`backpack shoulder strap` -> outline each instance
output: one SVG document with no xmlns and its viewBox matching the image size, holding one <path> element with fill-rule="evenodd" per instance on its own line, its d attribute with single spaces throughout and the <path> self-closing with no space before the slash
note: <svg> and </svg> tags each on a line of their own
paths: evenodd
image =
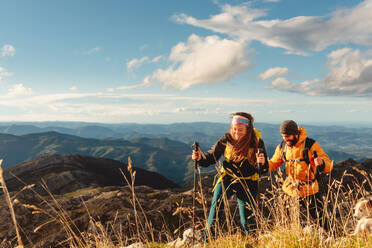
<svg viewBox="0 0 372 248">
<path fill-rule="evenodd" d="M 305 140 L 305 147 L 309 149 L 309 151 L 312 146 L 316 141 L 314 139 L 310 138 L 307 137 Z"/>
<path fill-rule="evenodd" d="M 312 146 L 315 142 L 315 140 L 310 138 L 306 138 L 305 143 L 304 141 L 303 155 L 303 159 L 306 163 L 306 164 L 310 166 L 309 152 Z M 316 167 L 313 172 L 316 180 L 320 179 L 319 178 L 319 171 Z"/>
<path fill-rule="evenodd" d="M 307 137 L 304 142 L 303 149 L 303 159 L 306 163 L 307 164 L 309 165 L 310 163 L 309 157 L 308 153 L 312 146 L 315 142 L 315 140 Z"/>
</svg>

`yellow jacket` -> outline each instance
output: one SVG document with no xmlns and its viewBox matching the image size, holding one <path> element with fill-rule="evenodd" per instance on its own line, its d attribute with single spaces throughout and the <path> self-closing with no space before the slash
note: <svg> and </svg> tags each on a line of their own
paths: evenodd
<svg viewBox="0 0 372 248">
<path fill-rule="evenodd" d="M 313 144 L 308 152 L 308 156 L 310 161 L 310 166 L 304 161 L 298 161 L 303 158 L 303 149 L 305 140 L 307 136 L 306 130 L 302 127 L 298 127 L 299 131 L 299 140 L 293 147 L 286 146 L 286 152 L 285 156 L 287 161 L 286 163 L 282 157 L 283 151 L 280 145 L 278 145 L 273 156 L 269 161 L 269 172 L 278 169 L 284 161 L 286 164 L 286 179 L 283 185 L 283 189 L 288 195 L 302 197 L 315 194 L 319 191 L 319 187 L 318 182 L 315 178 L 315 171 L 324 168 L 320 173 L 329 173 L 333 168 L 333 164 L 326 153 L 325 153 L 320 145 L 316 142 Z M 314 163 L 313 151 L 316 151 L 318 155 L 323 161 L 324 165 L 317 168 Z"/>
</svg>

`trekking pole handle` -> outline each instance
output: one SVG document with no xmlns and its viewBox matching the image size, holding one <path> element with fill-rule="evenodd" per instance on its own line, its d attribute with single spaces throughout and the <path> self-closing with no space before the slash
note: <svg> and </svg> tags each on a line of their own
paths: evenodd
<svg viewBox="0 0 372 248">
<path fill-rule="evenodd" d="M 199 149 L 199 143 L 196 141 L 195 141 L 192 146 L 195 151 L 198 151 Z"/>
<path fill-rule="evenodd" d="M 258 148 L 257 153 L 258 154 L 264 154 L 264 149 L 262 148 Z M 259 165 L 261 165 L 260 162 Z"/>
<path fill-rule="evenodd" d="M 199 152 L 199 143 L 196 141 L 195 141 L 192 146 L 194 151 L 197 152 Z M 195 168 L 197 165 L 198 159 L 195 159 Z"/>
</svg>

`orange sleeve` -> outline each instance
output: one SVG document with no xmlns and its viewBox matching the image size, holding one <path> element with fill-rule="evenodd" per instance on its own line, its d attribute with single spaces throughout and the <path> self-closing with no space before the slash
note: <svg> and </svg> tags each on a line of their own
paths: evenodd
<svg viewBox="0 0 372 248">
<path fill-rule="evenodd" d="M 319 171 L 322 173 L 327 173 L 331 171 L 332 171 L 333 167 L 333 163 L 330 159 L 329 157 L 324 151 L 318 142 L 315 142 L 311 148 L 310 150 L 311 152 L 315 150 L 317 153 L 318 157 L 319 157 L 323 160 L 324 164 L 324 166 L 323 165 L 319 167 L 325 167 L 321 169 L 324 169 Z"/>
<path fill-rule="evenodd" d="M 282 164 L 284 162 L 281 157 L 282 155 L 282 148 L 281 150 L 280 146 L 279 144 L 276 148 L 275 152 L 271 159 L 267 162 L 269 162 L 269 171 L 277 170 Z"/>
</svg>

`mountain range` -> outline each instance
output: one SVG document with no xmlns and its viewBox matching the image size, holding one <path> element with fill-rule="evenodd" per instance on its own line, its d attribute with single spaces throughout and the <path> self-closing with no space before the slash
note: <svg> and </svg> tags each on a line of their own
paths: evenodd
<svg viewBox="0 0 372 248">
<path fill-rule="evenodd" d="M 9 191 L 14 192 L 20 191 L 26 185 L 35 184 L 34 190 L 44 196 L 47 192 L 43 188 L 42 181 L 51 193 L 55 194 L 64 194 L 87 188 L 92 188 L 112 186 L 125 186 L 128 184 L 124 178 L 125 177 L 130 184 L 132 182 L 128 169 L 128 165 L 115 160 L 104 158 L 95 158 L 76 154 L 74 155 L 53 155 L 40 157 L 5 169 L 3 176 Z M 136 178 L 134 182 L 134 186 L 145 185 L 152 188 L 157 189 L 179 188 L 180 186 L 160 174 L 139 168 L 133 166 L 132 170 L 136 172 Z"/>
<path fill-rule="evenodd" d="M 70 122 L 27 122 L 25 123 L 0 123 L 0 133 L 19 135 L 48 132 L 52 131 L 87 138 L 103 139 L 108 138 L 132 139 L 135 138 L 157 138 L 164 137 L 173 140 L 179 141 L 191 145 L 196 139 L 200 144 L 203 149 L 208 149 L 221 136 L 229 129 L 229 124 L 225 123 L 199 122 L 164 124 L 142 124 L 130 123 L 114 124 L 92 123 Z M 354 158 L 361 158 L 372 157 L 372 128 L 366 127 L 325 126 L 303 125 L 306 129 L 309 137 L 316 139 L 328 152 L 330 150 L 349 154 Z M 261 130 L 264 140 L 267 146 L 275 146 L 281 141 L 281 137 L 279 133 L 279 124 L 255 123 L 255 127 Z M 339 161 L 346 158 L 336 158 L 334 160 Z"/>
<path fill-rule="evenodd" d="M 193 163 L 190 158 L 192 143 L 197 140 L 204 151 L 209 149 L 217 140 L 229 128 L 228 124 L 203 122 L 193 123 L 178 123 L 165 125 L 157 124 L 137 124 L 133 123 L 119 124 L 39 122 L 41 123 L 0 123 L 0 157 L 4 159 L 3 167 L 8 167 L 28 161 L 43 156 L 57 154 L 78 154 L 101 158 L 107 158 L 125 162 L 130 156 L 137 167 L 161 174 L 178 184 L 183 185 L 191 180 L 193 175 Z M 317 140 L 332 159 L 337 162 L 351 158 L 362 162 L 366 157 L 372 157 L 372 128 L 351 128 L 339 126 L 304 126 L 309 136 Z M 255 125 L 262 133 L 269 156 L 273 154 L 276 146 L 281 140 L 278 124 L 257 123 Z M 211 166 L 203 172 L 212 173 L 215 167 Z"/>
<path fill-rule="evenodd" d="M 93 157 L 114 159 L 125 163 L 130 156 L 135 166 L 155 172 L 160 173 L 176 183 L 183 184 L 185 175 L 188 169 L 187 162 L 191 162 L 188 156 L 190 152 L 190 147 L 186 144 L 164 138 L 153 139 L 143 138 L 134 139 L 129 141 L 121 139 L 91 139 L 54 132 L 48 132 L 44 133 L 39 133 L 16 136 L 17 135 L 0 134 L 0 157 L 4 159 L 3 166 L 4 168 L 27 161 L 48 155 L 59 154 L 73 154 L 88 155 Z"/>
</svg>

